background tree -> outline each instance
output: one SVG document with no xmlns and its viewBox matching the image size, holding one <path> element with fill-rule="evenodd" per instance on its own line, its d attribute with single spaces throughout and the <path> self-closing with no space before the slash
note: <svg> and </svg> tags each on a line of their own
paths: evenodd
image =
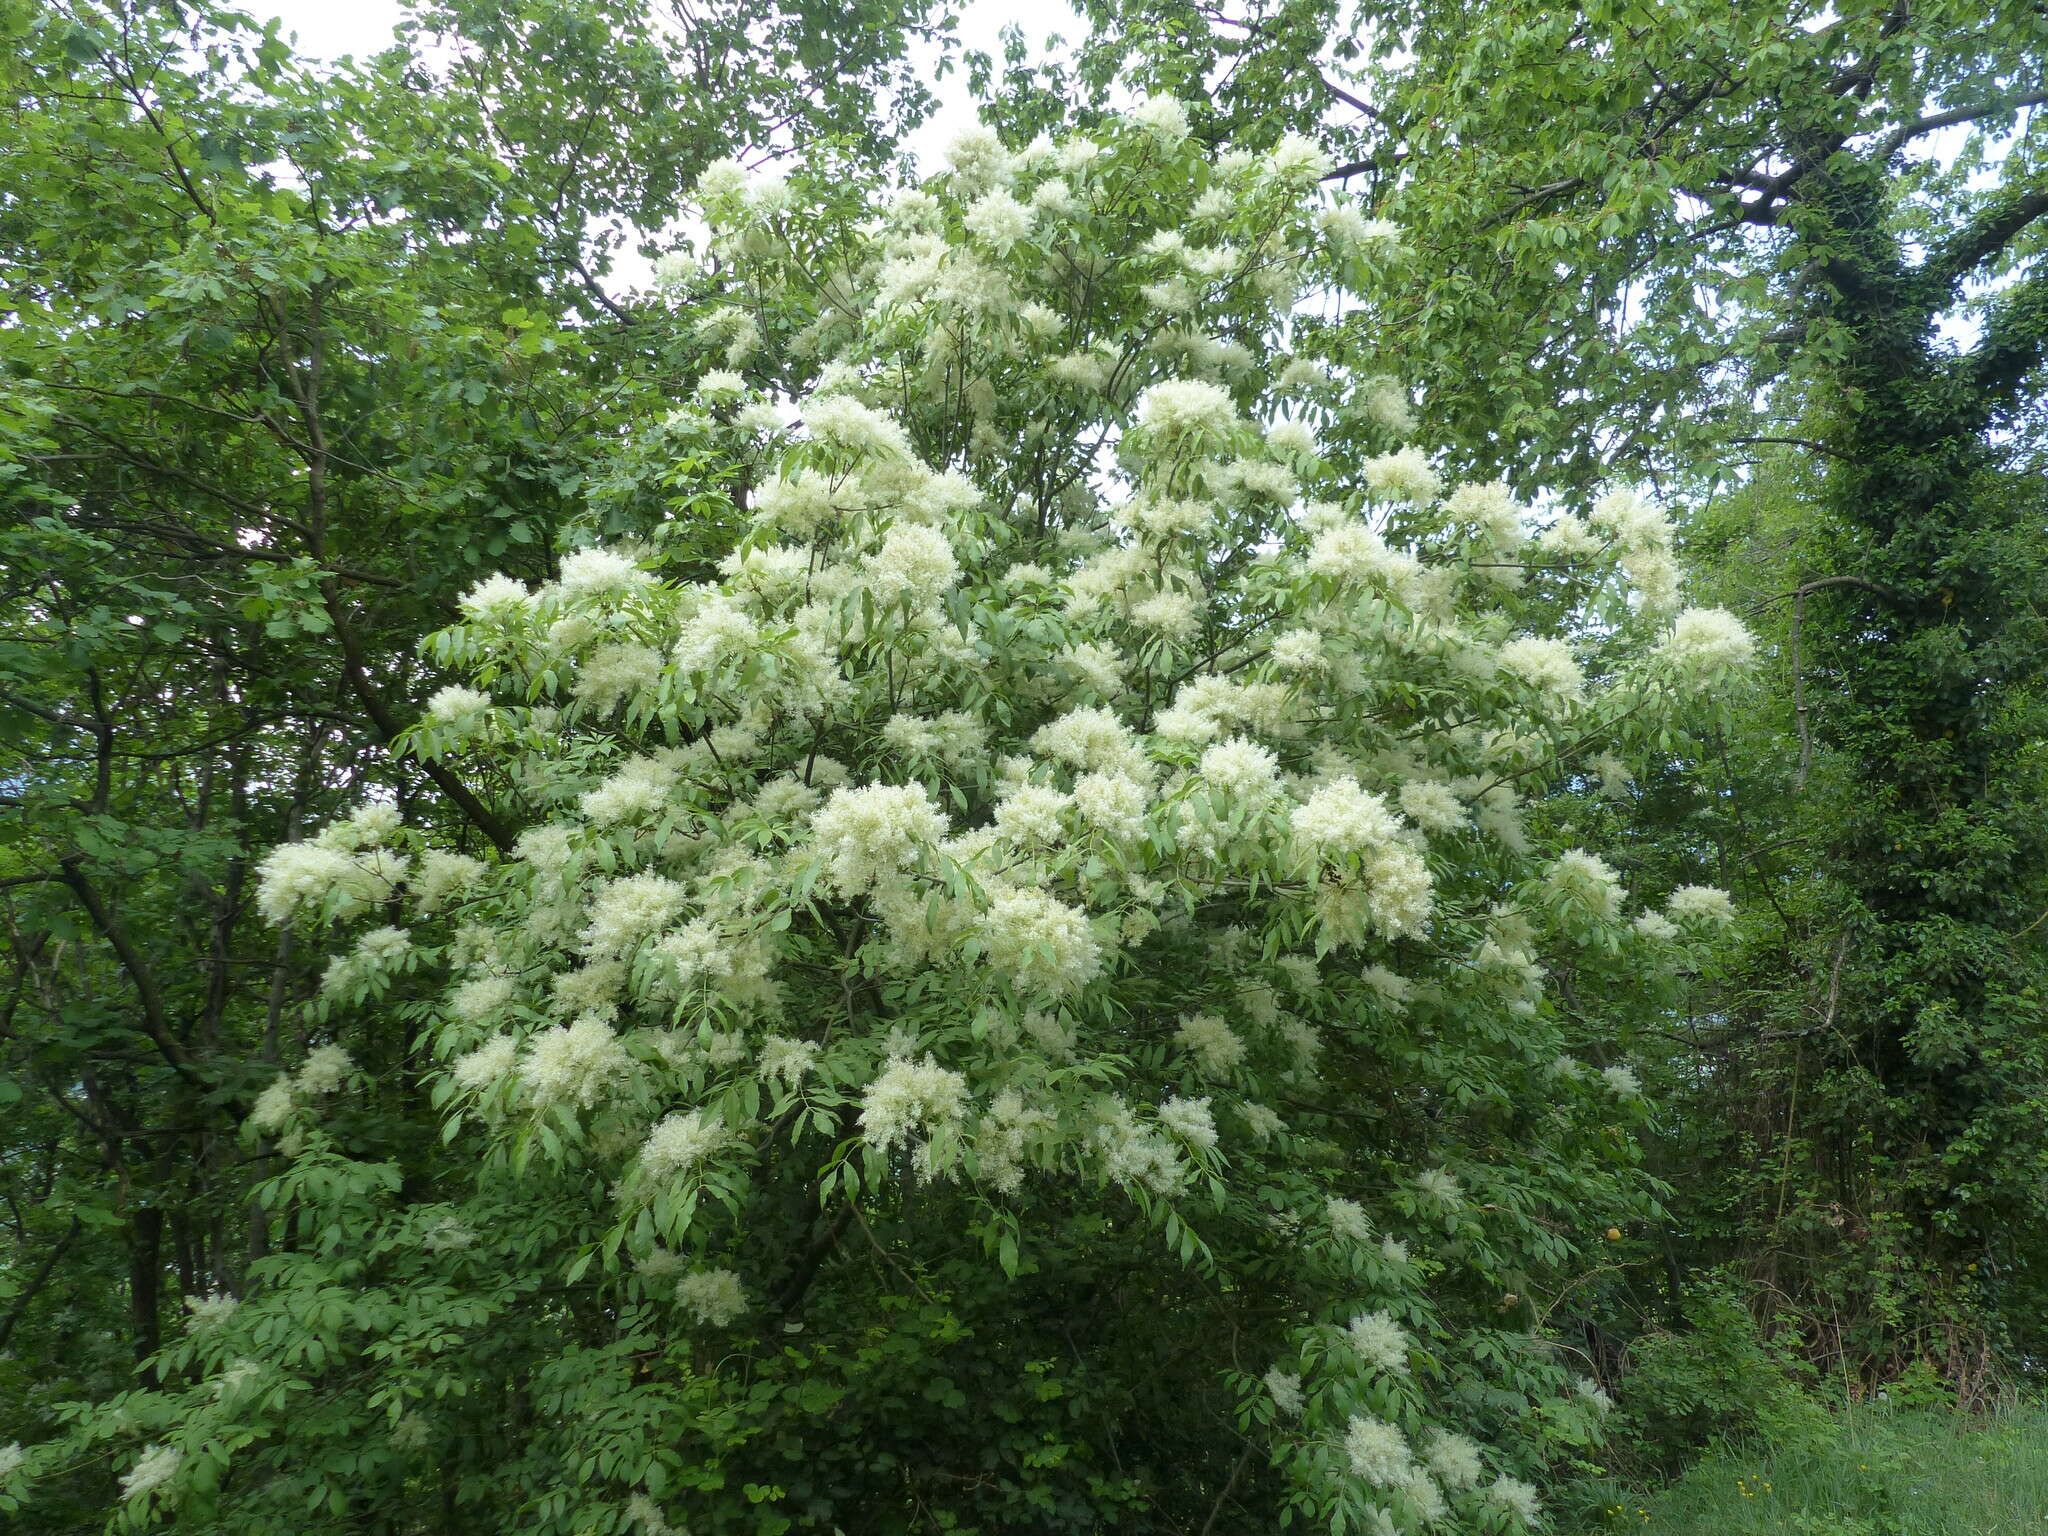
<svg viewBox="0 0 2048 1536">
<path fill-rule="evenodd" d="M 479 849 L 508 840 L 493 784 L 399 757 L 391 746 L 431 674 L 412 648 L 482 568 L 544 577 L 568 523 L 641 530 L 678 509 L 715 544 L 715 482 L 690 477 L 679 448 L 643 479 L 615 453 L 618 431 L 694 341 L 641 323 L 638 300 L 600 286 L 611 252 L 673 217 L 695 171 L 737 144 L 770 154 L 824 141 L 849 163 L 875 164 L 930 99 L 905 73 L 904 38 L 927 24 L 922 7 L 703 8 L 667 21 L 629 5 L 442 6 L 416 13 L 412 45 L 336 69 L 306 70 L 268 30 L 219 7 L 10 3 L 0 7 L 6 147 L 0 150 L 0 626 L 0 736 L 7 758 L 0 880 L 6 927 L 1 1181 L 10 1232 L 0 1309 L 0 1439 L 47 1434 L 52 1403 L 68 1393 L 104 1394 L 157 1349 L 185 1298 L 238 1291 L 273 1229 L 249 1194 L 264 1169 L 233 1136 L 272 1063 L 299 1048 L 297 1013 L 320 963 L 256 923 L 249 880 L 254 854 L 372 788 Z M 818 72 L 817 38 L 854 19 L 858 33 Z M 105 1476 L 77 1485 L 88 1506 L 105 1501 Z M 609 479 L 586 483 L 599 448 Z"/>
<path fill-rule="evenodd" d="M 2038 772 L 2040 502 L 2025 468 L 2039 462 L 2044 220 L 2040 9 L 2023 5 L 1498 5 L 1205 7 L 1171 3 L 1090 6 L 1097 31 L 1053 83 L 1071 93 L 1121 77 L 1212 82 L 1209 123 L 1317 132 L 1343 163 L 1335 174 L 1408 231 L 1436 275 L 1338 334 L 1422 383 L 1430 434 L 1463 464 L 1531 486 L 1629 469 L 1710 502 L 1775 457 L 1768 487 L 1729 498 L 1699 528 L 1727 587 L 1776 628 L 1773 703 L 1731 748 L 1723 794 L 1672 828 L 1670 806 L 1642 806 L 1675 840 L 1644 858 L 1724 865 L 1750 910 L 1744 949 L 1702 990 L 1673 1081 L 1708 1085 L 1673 1146 L 1671 1167 L 1733 1169 L 1671 1233 L 1675 1259 L 1730 1262 L 1797 1301 L 1816 1357 L 1851 1361 L 1882 1374 L 1962 1323 L 1969 1356 L 2007 1327 L 2031 1338 L 2038 1317 L 2041 910 L 2044 879 Z M 1027 118 L 1045 79 L 1017 64 L 1005 78 Z"/>
</svg>

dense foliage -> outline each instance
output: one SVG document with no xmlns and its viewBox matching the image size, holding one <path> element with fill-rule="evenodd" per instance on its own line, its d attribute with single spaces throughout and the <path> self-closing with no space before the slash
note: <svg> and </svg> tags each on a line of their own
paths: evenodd
<svg viewBox="0 0 2048 1536">
<path fill-rule="evenodd" d="M 875 28 L 812 81 L 783 41 L 739 48 L 738 21 L 679 37 L 632 6 L 449 6 L 420 13 L 421 45 L 341 68 L 309 71 L 270 33 L 206 7 L 10 4 L 0 5 L 0 591 L 0 896 L 6 915 L 1 1136 L 8 1229 L 0 1334 L 0 1440 L 42 1437 L 57 1401 L 117 1390 L 154 1350 L 181 1296 L 238 1288 L 270 1239 L 235 1132 L 275 1061 L 301 1048 L 297 1009 L 323 962 L 263 927 L 251 903 L 254 859 L 372 787 L 485 847 L 508 830 L 461 780 L 392 752 L 425 675 L 414 646 L 483 570 L 545 576 L 568 522 L 636 529 L 702 493 L 681 462 L 621 464 L 611 450 L 633 400 L 668 377 L 670 339 L 596 286 L 610 224 L 672 218 L 682 186 L 732 142 L 829 142 L 852 163 L 873 164 L 928 98 L 902 80 L 902 29 Z M 75 1484 L 82 1507 L 54 1523 L 73 1529 L 112 1484 Z M 787 22 L 806 37 L 839 12 L 828 6 Z"/>
<path fill-rule="evenodd" d="M 905 48 L 948 27 L 927 4 L 422 6 L 393 52 L 312 71 L 259 26 L 207 7 L 0 0 L 8 134 L 0 148 L 0 724 L 5 730 L 0 1037 L 0 1503 L 35 1530 L 168 1520 L 183 1528 L 1225 1529 L 1291 1515 L 1351 1528 L 1512 1528 L 1594 1463 L 1651 1470 L 1725 1428 L 1808 1434 L 1815 1382 L 1984 1397 L 2039 1357 L 2043 1291 L 2041 618 L 2042 16 L 2030 5 L 1206 5 L 1098 0 L 1071 46 L 971 63 L 990 118 L 921 190 L 894 190 L 893 144 L 931 105 Z M 631 247 L 662 259 L 649 293 L 611 274 Z"/>
<path fill-rule="evenodd" d="M 1745 909 L 1740 948 L 1701 978 L 1657 1087 L 1684 1100 L 1659 1161 L 1694 1194 L 1647 1252 L 1618 1328 L 1682 1316 L 1680 1272 L 1734 1264 L 1769 1318 L 1785 1305 L 1812 1359 L 1880 1379 L 1922 1354 L 1977 1381 L 2037 1352 L 2044 1075 L 2040 1041 L 2044 876 L 2039 753 L 2041 367 L 2044 342 L 2042 72 L 2048 26 L 2037 6 L 1997 4 L 1360 5 L 1278 0 L 1230 12 L 1168 0 L 1090 5 L 1097 30 L 1070 60 L 1009 75 L 1020 118 L 1119 78 L 1221 81 L 1208 121 L 1322 124 L 1344 184 L 1361 187 L 1427 257 L 1432 279 L 1370 324 L 1426 397 L 1425 438 L 1477 472 L 1560 487 L 1628 466 L 1685 492 L 1705 509 L 1695 544 L 1730 602 L 1765 625 L 1774 658 L 1767 701 L 1713 747 L 1714 796 L 1645 795 L 1629 820 L 1684 867 L 1707 847 Z"/>
</svg>

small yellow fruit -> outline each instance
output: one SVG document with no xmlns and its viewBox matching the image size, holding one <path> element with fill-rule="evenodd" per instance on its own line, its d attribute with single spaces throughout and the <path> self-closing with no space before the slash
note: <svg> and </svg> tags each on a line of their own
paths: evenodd
<svg viewBox="0 0 2048 1536">
<path fill-rule="evenodd" d="M 1607 1241 L 1619 1241 L 1623 1235 L 1617 1227 L 1610 1226 L 1605 1233 Z"/>
</svg>

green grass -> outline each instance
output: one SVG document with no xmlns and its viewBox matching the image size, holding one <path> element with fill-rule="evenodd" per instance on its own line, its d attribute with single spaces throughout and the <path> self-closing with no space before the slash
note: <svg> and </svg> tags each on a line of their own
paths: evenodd
<svg viewBox="0 0 2048 1536">
<path fill-rule="evenodd" d="M 2048 1407 L 2028 1406 L 1986 1420 L 1936 1412 L 1886 1412 L 1860 1408 L 1841 1417 L 1833 1445 L 1796 1455 L 1760 1449 L 1722 1448 L 1695 1465 L 1678 1482 L 1653 1496 L 1633 1498 L 1578 1528 L 1585 1536 L 1627 1530 L 1650 1536 L 2020 1536 L 2048 1536 Z"/>
</svg>

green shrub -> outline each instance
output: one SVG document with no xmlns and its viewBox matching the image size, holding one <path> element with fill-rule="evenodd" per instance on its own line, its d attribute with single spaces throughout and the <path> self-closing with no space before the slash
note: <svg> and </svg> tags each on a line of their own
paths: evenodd
<svg viewBox="0 0 2048 1536">
<path fill-rule="evenodd" d="M 1718 1443 L 1755 1440 L 1792 1455 L 1816 1452 L 1832 1444 L 1837 1428 L 1827 1409 L 1810 1394 L 1810 1370 L 1794 1351 L 1765 1333 L 1733 1288 L 1720 1286 L 1697 1293 L 1683 1308 L 1683 1327 L 1643 1335 L 1631 1346 L 1629 1368 L 1620 1383 L 1616 1441 L 1628 1444 L 1644 1470 L 1669 1474 L 1704 1447 Z"/>
</svg>

